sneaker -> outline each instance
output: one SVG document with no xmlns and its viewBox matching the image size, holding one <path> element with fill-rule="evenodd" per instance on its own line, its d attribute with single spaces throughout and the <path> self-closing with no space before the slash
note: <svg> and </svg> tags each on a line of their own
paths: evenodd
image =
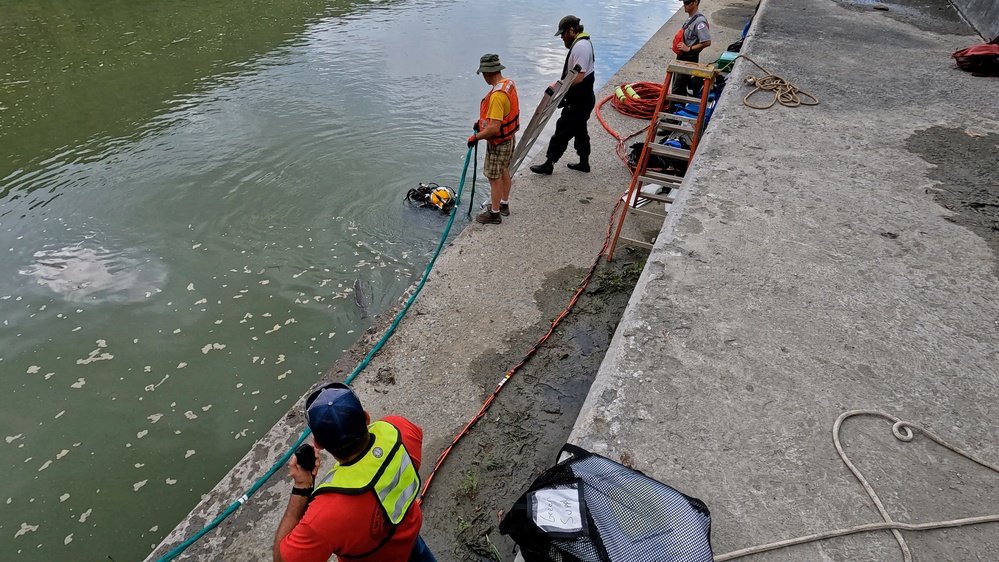
<svg viewBox="0 0 999 562">
<path fill-rule="evenodd" d="M 568 163 L 567 166 L 570 169 L 586 173 L 590 172 L 590 167 L 588 163 L 584 162 L 578 163 Z"/>
<path fill-rule="evenodd" d="M 501 224 L 502 220 L 501 214 L 492 212 L 491 207 L 477 214 L 474 220 L 481 224 Z"/>
<path fill-rule="evenodd" d="M 553 162 L 547 161 L 545 163 L 537 165 L 530 166 L 530 170 L 535 173 L 540 174 L 551 175 L 554 170 Z"/>
<path fill-rule="evenodd" d="M 499 213 L 502 216 L 510 216 L 509 204 L 500 204 Z"/>
</svg>

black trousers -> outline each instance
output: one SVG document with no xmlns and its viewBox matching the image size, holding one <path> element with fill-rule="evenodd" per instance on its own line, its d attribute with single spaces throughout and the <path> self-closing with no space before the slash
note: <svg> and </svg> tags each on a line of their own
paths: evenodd
<svg viewBox="0 0 999 562">
<path fill-rule="evenodd" d="M 700 87 L 700 83 L 701 79 L 696 79 L 688 75 L 675 74 L 671 92 L 680 95 L 693 95 Z M 677 61 L 699 62 L 699 52 L 695 53 L 682 53 L 676 56 Z"/>
<path fill-rule="evenodd" d="M 556 129 L 549 143 L 546 154 L 547 159 L 552 162 L 557 162 L 567 150 L 569 141 L 574 138 L 574 148 L 581 161 L 587 161 L 591 151 L 590 140 L 587 129 L 587 122 L 595 106 L 595 95 L 592 90 L 575 97 L 563 108 L 556 124 Z"/>
</svg>

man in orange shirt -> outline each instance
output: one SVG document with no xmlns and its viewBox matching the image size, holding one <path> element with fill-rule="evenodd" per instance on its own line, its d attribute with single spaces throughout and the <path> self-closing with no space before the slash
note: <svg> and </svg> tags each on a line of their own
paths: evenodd
<svg viewBox="0 0 999 562">
<path fill-rule="evenodd" d="M 291 459 L 289 469 L 294 485 L 286 511 L 278 527 L 273 546 L 274 562 L 326 562 L 333 554 L 346 559 L 368 562 L 437 562 L 419 534 L 422 523 L 422 512 L 416 498 L 420 488 L 419 471 L 422 449 L 422 430 L 401 416 L 387 416 L 373 423 L 352 390 L 342 383 L 330 383 L 314 391 L 306 400 L 306 417 L 314 438 L 316 465 L 310 472 L 299 466 L 296 456 Z M 319 466 L 319 451 L 326 449 L 336 461 L 324 478 L 314 485 Z"/>
<path fill-rule="evenodd" d="M 510 79 L 504 78 L 501 71 L 505 68 L 496 54 L 486 54 L 481 57 L 478 71 L 492 88 L 480 103 L 480 116 L 474 127 L 475 132 L 468 140 L 468 146 L 472 147 L 479 139 L 488 141 L 483 173 L 489 179 L 491 191 L 491 205 L 476 217 L 476 221 L 483 224 L 501 224 L 503 216 L 510 216 L 508 201 L 512 184 L 509 167 L 514 152 L 516 132 L 519 128 L 519 100 L 514 82 Z"/>
</svg>

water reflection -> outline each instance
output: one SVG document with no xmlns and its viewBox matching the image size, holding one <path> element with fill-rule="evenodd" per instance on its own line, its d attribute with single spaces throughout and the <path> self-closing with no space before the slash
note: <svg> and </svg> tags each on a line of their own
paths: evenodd
<svg viewBox="0 0 999 562">
<path fill-rule="evenodd" d="M 157 260 L 147 257 L 129 255 L 124 251 L 112 251 L 88 241 L 71 246 L 42 250 L 35 253 L 33 262 L 18 272 L 22 275 L 28 276 L 37 284 L 50 290 L 69 302 L 129 302 L 149 298 L 159 291 L 167 277 L 166 267 Z"/>
</svg>

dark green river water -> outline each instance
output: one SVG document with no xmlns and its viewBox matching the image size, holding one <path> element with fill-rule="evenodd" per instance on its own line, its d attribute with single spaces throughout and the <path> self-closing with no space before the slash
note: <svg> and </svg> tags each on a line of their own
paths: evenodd
<svg viewBox="0 0 999 562">
<path fill-rule="evenodd" d="M 403 194 L 422 181 L 457 186 L 472 122 L 487 85 L 475 72 L 481 53 L 499 52 L 529 111 L 560 71 L 566 50 L 552 33 L 561 15 L 575 12 L 595 39 L 598 84 L 607 80 L 677 9 L 679 1 L 570 2 L 229 0 L 0 0 L 0 439 L 0 469 L 5 473 L 0 500 L 0 560 L 137 560 L 142 558 L 370 324 L 421 276 L 447 218 L 403 205 Z M 366 309 L 358 306 L 353 287 L 363 290 Z M 594 119 L 590 134 L 604 134 Z"/>
</svg>

